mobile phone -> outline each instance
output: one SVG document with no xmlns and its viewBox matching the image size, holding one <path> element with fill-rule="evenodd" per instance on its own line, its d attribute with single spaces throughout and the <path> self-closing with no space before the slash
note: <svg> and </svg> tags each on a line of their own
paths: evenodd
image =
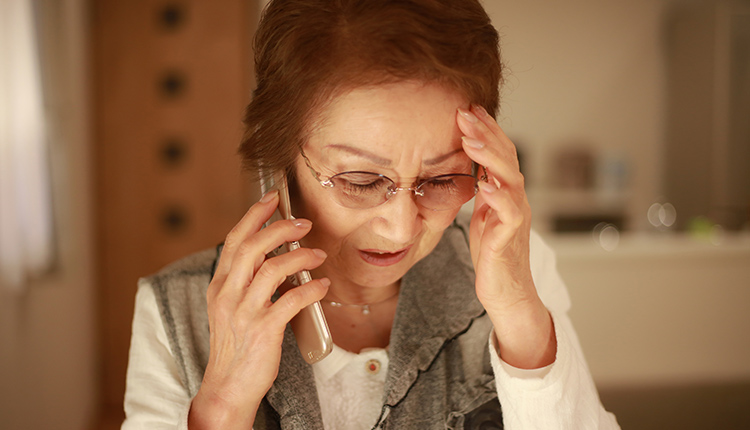
<svg viewBox="0 0 750 430">
<path fill-rule="evenodd" d="M 312 364 L 325 358 L 333 349 L 332 337 L 320 302 L 316 302 L 301 310 L 290 322 L 293 331 L 300 351 L 306 362 Z M 278 209 L 265 225 L 266 226 L 280 219 L 294 219 L 292 214 L 288 186 L 285 174 L 281 172 L 273 172 L 260 168 L 260 186 L 262 195 L 274 189 L 279 191 L 279 204 Z M 293 275 L 292 284 L 301 285 L 312 280 L 310 273 L 305 269 Z M 285 251 L 289 252 L 300 247 L 299 242 L 295 241 L 286 243 L 274 252 L 279 254 Z"/>
</svg>

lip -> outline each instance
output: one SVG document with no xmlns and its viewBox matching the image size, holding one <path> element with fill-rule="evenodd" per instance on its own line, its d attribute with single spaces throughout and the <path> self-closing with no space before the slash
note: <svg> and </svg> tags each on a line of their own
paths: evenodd
<svg viewBox="0 0 750 430">
<path fill-rule="evenodd" d="M 394 252 L 376 249 L 364 249 L 359 251 L 361 258 L 366 262 L 373 265 L 383 267 L 393 265 L 401 261 L 408 253 L 412 246 L 410 246 Z"/>
</svg>

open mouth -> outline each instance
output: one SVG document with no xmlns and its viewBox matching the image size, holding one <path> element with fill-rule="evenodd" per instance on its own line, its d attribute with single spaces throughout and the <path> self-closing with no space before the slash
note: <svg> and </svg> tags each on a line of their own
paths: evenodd
<svg viewBox="0 0 750 430">
<path fill-rule="evenodd" d="M 387 266 L 395 264 L 401 261 L 407 254 L 411 247 L 411 246 L 395 252 L 391 252 L 380 250 L 371 249 L 363 250 L 359 250 L 362 259 L 371 264 L 378 266 Z"/>
</svg>

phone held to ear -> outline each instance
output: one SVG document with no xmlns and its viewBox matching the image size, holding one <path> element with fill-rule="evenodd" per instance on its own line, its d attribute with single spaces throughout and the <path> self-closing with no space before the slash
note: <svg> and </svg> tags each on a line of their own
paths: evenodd
<svg viewBox="0 0 750 430">
<path fill-rule="evenodd" d="M 306 362 L 312 364 L 325 358 L 332 350 L 333 345 L 330 331 L 320 302 L 316 302 L 301 310 L 290 322 L 301 353 Z M 271 172 L 260 168 L 260 185 L 262 195 L 273 189 L 279 190 L 279 208 L 265 225 L 266 226 L 280 219 L 294 219 L 291 212 L 290 199 L 286 178 L 283 172 Z M 312 277 L 306 269 L 294 274 L 293 284 L 301 285 L 311 281 Z M 284 243 L 282 247 L 273 252 L 276 254 L 293 251 L 301 246 L 298 241 Z"/>
</svg>

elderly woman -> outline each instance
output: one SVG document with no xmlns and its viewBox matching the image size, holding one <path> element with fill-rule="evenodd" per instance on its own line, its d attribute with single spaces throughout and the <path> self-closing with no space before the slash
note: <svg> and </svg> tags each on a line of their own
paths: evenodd
<svg viewBox="0 0 750 430">
<path fill-rule="evenodd" d="M 530 229 L 530 212 L 514 146 L 495 121 L 502 70 L 496 32 L 478 0 L 277 0 L 268 4 L 255 39 L 257 86 L 245 117 L 247 129 L 239 152 L 251 172 L 260 166 L 287 173 L 296 220 L 282 220 L 262 228 L 280 203 L 277 191 L 266 193 L 227 236 L 223 246 L 188 257 L 140 283 L 136 303 L 123 428 L 258 429 L 373 429 L 501 428 L 512 429 L 618 429 L 615 418 L 602 408 L 567 312 L 570 302 L 550 251 Z M 334 341 L 333 353 L 311 366 L 303 360 L 287 323 L 302 309 L 317 301 L 321 301 Z M 303 269 L 311 270 L 314 280 L 290 289 L 286 278 Z M 276 257 L 269 253 L 284 243 L 299 240 L 302 248 Z M 470 221 L 456 214 L 476 194 Z"/>
</svg>

